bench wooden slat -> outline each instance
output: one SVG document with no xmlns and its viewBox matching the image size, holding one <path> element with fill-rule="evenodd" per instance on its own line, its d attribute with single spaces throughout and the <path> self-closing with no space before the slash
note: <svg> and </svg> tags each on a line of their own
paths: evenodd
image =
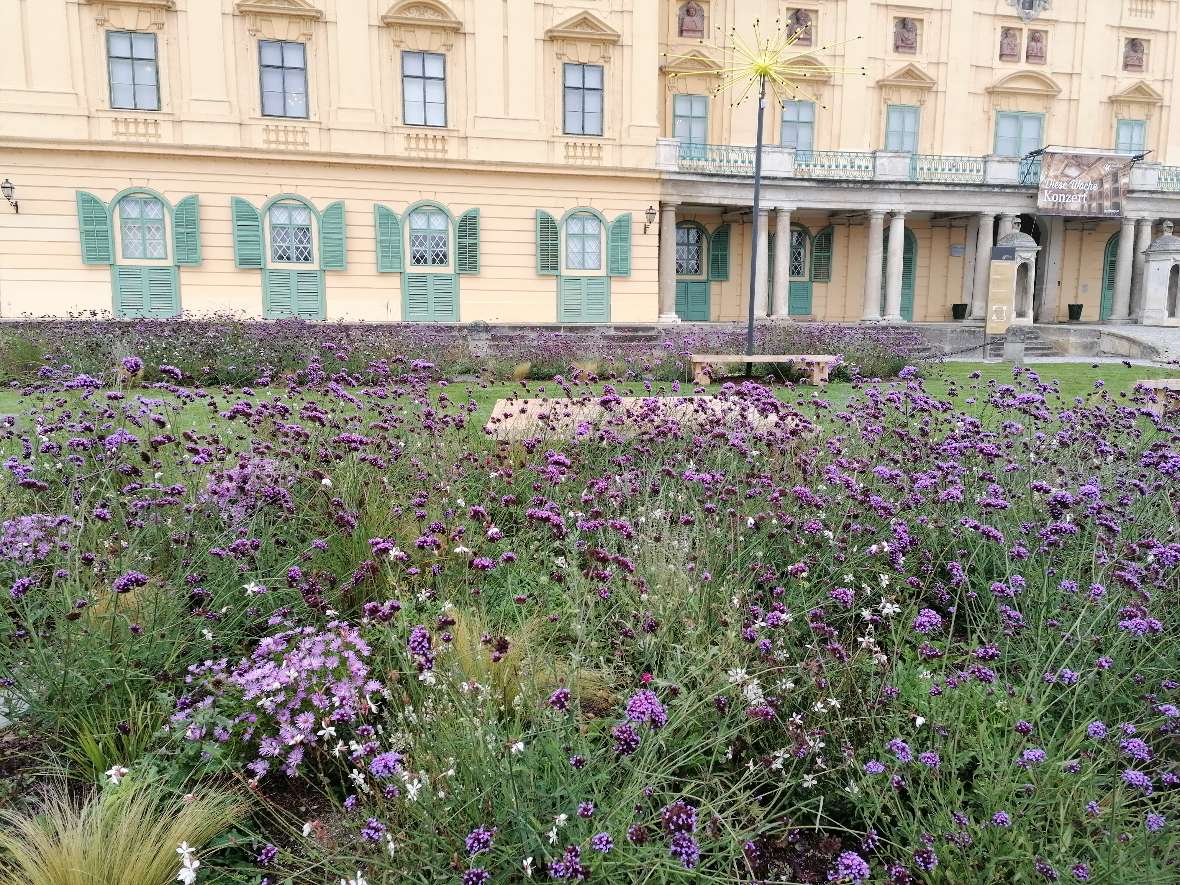
<svg viewBox="0 0 1180 885">
<path fill-rule="evenodd" d="M 693 354 L 690 358 L 690 369 L 696 384 L 707 384 L 709 380 L 708 367 L 739 363 L 757 363 L 761 364 L 774 363 L 801 364 L 809 370 L 812 383 L 819 385 L 827 383 L 832 369 L 841 362 L 837 355 L 779 355 L 767 354 L 745 355 L 711 354 Z"/>
</svg>

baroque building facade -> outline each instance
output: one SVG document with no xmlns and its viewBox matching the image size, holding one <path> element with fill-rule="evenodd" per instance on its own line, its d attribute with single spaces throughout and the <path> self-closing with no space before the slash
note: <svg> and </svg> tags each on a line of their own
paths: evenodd
<svg viewBox="0 0 1180 885">
<path fill-rule="evenodd" d="M 1033 309 L 1037 322 L 1060 322 L 1079 304 L 1083 320 L 1133 321 L 1143 310 L 1144 253 L 1165 221 L 1180 216 L 1180 118 L 1172 113 L 1180 0 L 907 0 L 35 0 L 1 0 L 0 179 L 9 180 L 19 212 L 0 202 L 0 316 L 109 312 L 126 317 L 228 312 L 246 316 L 377 321 L 623 323 L 738 320 L 746 316 L 752 254 L 759 258 L 754 307 L 760 316 L 831 321 L 936 322 L 985 310 L 991 247 L 1018 224 L 1039 246 Z M 751 236 L 756 104 L 717 90 L 724 61 L 715 43 L 751 31 L 755 18 L 799 30 L 800 64 L 815 67 L 795 95 L 767 102 L 762 224 Z M 1038 149 L 1048 146 L 1105 149 L 1134 163 L 1119 218 L 1062 218 L 1037 211 Z"/>
</svg>

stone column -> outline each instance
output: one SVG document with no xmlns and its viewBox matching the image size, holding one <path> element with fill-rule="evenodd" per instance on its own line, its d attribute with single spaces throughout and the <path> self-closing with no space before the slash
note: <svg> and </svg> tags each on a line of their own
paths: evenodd
<svg viewBox="0 0 1180 885">
<path fill-rule="evenodd" d="M 760 206 L 758 219 L 757 258 L 757 277 L 755 283 L 755 319 L 764 319 L 767 315 L 767 299 L 769 236 L 769 208 Z"/>
<path fill-rule="evenodd" d="M 774 271 L 771 307 L 771 317 L 779 319 L 786 319 L 790 313 L 788 304 L 790 277 L 791 209 L 779 206 L 776 210 L 776 247 L 774 261 Z"/>
<path fill-rule="evenodd" d="M 869 210 L 868 217 L 866 255 L 865 281 L 863 321 L 876 321 L 882 319 L 880 310 L 883 233 L 885 210 Z"/>
<path fill-rule="evenodd" d="M 977 216 L 973 216 L 968 220 L 965 235 L 962 282 L 961 281 L 962 295 L 958 300 L 971 306 L 972 298 L 972 293 L 974 286 L 977 242 L 978 238 L 978 227 L 979 221 Z"/>
<path fill-rule="evenodd" d="M 1058 319 L 1061 275 L 1064 251 L 1065 225 L 1064 217 L 1057 216 L 1048 218 L 1047 229 L 1047 246 L 1044 256 L 1044 271 L 1042 300 L 1039 311 L 1034 317 L 1035 322 L 1045 324 L 1057 323 Z"/>
<path fill-rule="evenodd" d="M 1001 213 L 1000 218 L 997 235 L 997 239 L 1005 236 L 1013 231 L 1014 227 L 1015 217 L 1015 213 Z"/>
<path fill-rule="evenodd" d="M 1134 259 L 1135 219 L 1124 217 L 1119 238 L 1116 271 L 1115 288 L 1112 311 L 1109 321 L 1115 323 L 1130 321 L 1130 305 L 1131 283 Z"/>
<path fill-rule="evenodd" d="M 886 274 L 885 322 L 902 322 L 901 308 L 905 223 L 905 212 L 894 212 L 890 219 Z"/>
<path fill-rule="evenodd" d="M 660 212 L 659 255 L 659 322 L 664 323 L 680 322 L 676 309 L 676 210 L 678 203 L 672 202 L 662 202 Z"/>
<path fill-rule="evenodd" d="M 1138 316 L 1143 304 L 1143 284 L 1145 264 L 1145 251 L 1151 245 L 1153 228 L 1153 220 L 1149 218 L 1140 218 L 1137 223 L 1137 228 L 1131 287 L 1130 314 L 1133 318 Z"/>
<path fill-rule="evenodd" d="M 991 256 L 993 245 L 993 228 L 996 217 L 991 213 L 980 213 L 978 220 L 975 268 L 971 305 L 969 315 L 973 320 L 986 320 Z"/>
</svg>

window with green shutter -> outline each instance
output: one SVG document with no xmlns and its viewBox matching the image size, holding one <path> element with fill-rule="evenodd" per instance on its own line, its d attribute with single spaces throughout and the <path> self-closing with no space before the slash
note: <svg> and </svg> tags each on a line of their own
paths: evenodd
<svg viewBox="0 0 1180 885">
<path fill-rule="evenodd" d="M 258 210 L 246 200 L 235 196 L 231 201 L 231 209 L 235 263 L 236 267 L 247 269 L 261 269 L 264 265 L 263 245 L 261 216 Z"/>
<path fill-rule="evenodd" d="M 558 321 L 564 323 L 608 323 L 610 319 L 610 278 L 601 276 L 587 277 L 563 276 L 559 282 L 558 311 Z"/>
<path fill-rule="evenodd" d="M 150 195 L 123 196 L 117 203 L 120 233 L 120 250 L 122 259 L 134 259 L 166 260 L 168 255 L 165 233 L 165 209 L 162 201 Z"/>
<path fill-rule="evenodd" d="M 536 210 L 536 249 L 537 273 L 541 275 L 558 276 L 561 270 L 560 261 L 560 237 L 558 224 L 554 216 L 542 210 Z"/>
<path fill-rule="evenodd" d="M 906 105 L 887 105 L 885 147 L 886 151 L 906 152 L 913 153 L 917 151 L 920 112 L 918 107 Z"/>
<path fill-rule="evenodd" d="M 442 209 L 431 205 L 424 205 L 410 208 L 408 215 L 410 266 L 415 267 L 447 267 L 450 263 L 450 218 Z"/>
<path fill-rule="evenodd" d="M 313 227 L 312 209 L 302 203 L 294 200 L 284 200 L 275 203 L 269 208 L 268 217 L 270 240 L 270 262 L 278 264 L 314 264 Z"/>
<path fill-rule="evenodd" d="M 730 237 L 731 229 L 729 224 L 721 224 L 713 233 L 710 239 L 709 264 L 709 279 L 715 281 L 728 281 L 730 276 Z"/>
<path fill-rule="evenodd" d="M 378 204 L 374 208 L 377 256 L 377 271 L 383 273 L 403 272 L 403 264 L 402 226 L 399 216 L 388 207 Z"/>
<path fill-rule="evenodd" d="M 480 270 L 480 209 L 470 209 L 461 216 L 457 225 L 457 272 L 462 275 L 478 274 Z"/>
<path fill-rule="evenodd" d="M 403 319 L 412 322 L 458 322 L 459 316 L 457 276 L 451 274 L 407 272 L 403 278 Z"/>
<path fill-rule="evenodd" d="M 78 191 L 76 195 L 76 201 L 82 261 L 88 265 L 111 265 L 114 259 L 111 218 L 105 203 L 90 193 Z"/>
</svg>

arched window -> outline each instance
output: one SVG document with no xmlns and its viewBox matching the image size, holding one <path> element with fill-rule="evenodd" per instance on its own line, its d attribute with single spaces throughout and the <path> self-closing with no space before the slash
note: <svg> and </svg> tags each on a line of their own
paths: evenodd
<svg viewBox="0 0 1180 885">
<path fill-rule="evenodd" d="M 163 203 L 156 197 L 146 194 L 132 194 L 118 200 L 119 238 L 120 247 L 123 260 L 165 260 L 169 257 L 166 230 L 166 211 Z"/>
<path fill-rule="evenodd" d="M 449 219 L 445 212 L 435 206 L 422 206 L 411 211 L 409 215 L 409 230 L 410 264 L 415 267 L 445 267 L 450 263 L 449 244 Z"/>
<path fill-rule="evenodd" d="M 697 276 L 705 273 L 705 233 L 699 226 L 692 224 L 682 224 L 676 228 L 676 275 L 681 276 Z"/>
<path fill-rule="evenodd" d="M 587 213 L 576 213 L 566 221 L 566 268 L 572 271 L 600 271 L 602 267 L 602 238 L 603 228 L 600 220 L 594 215 Z"/>
<path fill-rule="evenodd" d="M 313 225 L 312 212 L 307 206 L 295 201 L 285 200 L 272 205 L 268 214 L 270 229 L 271 261 L 277 264 L 314 264 Z"/>
</svg>

